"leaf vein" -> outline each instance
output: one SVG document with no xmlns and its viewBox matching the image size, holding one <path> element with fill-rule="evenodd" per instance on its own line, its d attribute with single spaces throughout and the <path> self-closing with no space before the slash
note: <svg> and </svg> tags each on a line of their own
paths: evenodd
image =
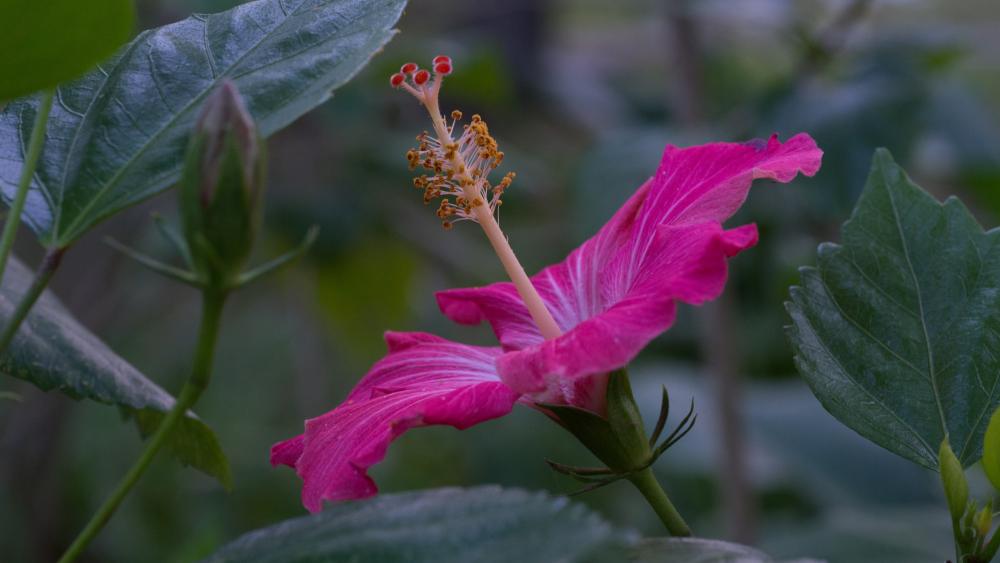
<svg viewBox="0 0 1000 563">
<path fill-rule="evenodd" d="M 838 357 L 833 354 L 824 342 L 819 338 L 814 339 L 822 349 L 826 356 L 835 364 L 837 368 L 844 376 L 844 380 L 852 384 L 893 418 L 899 422 L 901 426 L 913 436 L 920 445 L 924 446 L 924 458 L 929 459 L 936 460 L 936 455 L 934 451 L 919 433 L 904 419 L 893 410 L 888 407 L 881 398 L 875 395 L 859 381 L 854 378 L 851 372 L 845 368 Z M 917 449 L 907 444 L 916 453 Z"/>
<path fill-rule="evenodd" d="M 923 332 L 927 358 L 927 371 L 941 423 L 944 436 L 948 435 L 949 431 L 935 374 L 933 351 L 926 322 L 926 314 L 924 308 L 922 291 L 913 265 L 898 209 L 893 191 L 885 174 L 885 169 L 881 169 L 882 178 L 889 200 L 903 253 L 916 294 L 921 327 Z"/>
<path fill-rule="evenodd" d="M 821 282 L 827 294 L 836 307 L 841 316 L 871 340 L 920 376 L 926 379 L 927 375 L 908 360 L 892 349 L 885 343 L 869 331 L 858 321 L 846 312 L 834 295 L 832 290 L 829 286 L 824 278 L 820 277 Z"/>
</svg>

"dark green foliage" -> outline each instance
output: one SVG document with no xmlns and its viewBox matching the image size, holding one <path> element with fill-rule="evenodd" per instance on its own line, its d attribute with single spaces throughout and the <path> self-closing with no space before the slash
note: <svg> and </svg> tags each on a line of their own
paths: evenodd
<svg viewBox="0 0 1000 563">
<path fill-rule="evenodd" d="M 1 0 L 0 5 L 0 75 L 0 106 L 6 101 L 52 87 L 77 77 L 111 54 L 128 39 L 133 27 L 134 13 L 132 0 L 90 0 L 83 2 L 76 0 Z"/>
<path fill-rule="evenodd" d="M 994 351 L 1000 343 L 1000 252 L 997 231 L 984 232 L 958 199 L 950 198 L 942 205 L 913 183 L 885 149 L 877 151 L 867 185 L 850 219 L 843 226 L 843 244 L 822 244 L 817 267 L 803 268 L 801 286 L 792 288 L 788 310 L 794 322 L 788 330 L 799 370 L 825 407 L 845 424 L 885 448 L 926 467 L 938 468 L 938 446 L 947 435 L 963 467 L 978 461 L 982 451 L 982 440 L 989 418 L 998 403 L 997 384 L 1000 374 L 1000 363 Z"/>
<path fill-rule="evenodd" d="M 120 407 L 125 414 L 134 418 L 142 434 L 148 436 L 174 404 L 174 398 L 123 359 L 77 321 L 50 292 L 45 291 L 29 314 L 7 351 L 0 358 L 0 372 L 28 381 L 46 391 L 57 390 L 76 399 L 86 399 Z M 174 432 L 168 447 L 181 461 L 217 478 L 228 488 L 231 481 L 229 466 L 213 431 L 190 412 Z M 6 323 L 21 295 L 31 282 L 32 273 L 13 256 L 9 262 L 0 293 L 0 324 Z"/>
<path fill-rule="evenodd" d="M 256 0 L 219 14 L 199 15 L 139 35 L 115 57 L 81 79 L 59 88 L 47 131 L 47 139 L 23 218 L 48 247 L 66 247 L 102 219 L 172 186 L 179 179 L 188 138 L 203 99 L 224 80 L 232 80 L 240 90 L 263 135 L 268 136 L 328 99 L 332 91 L 353 77 L 389 39 L 406 0 Z M 25 140 L 37 108 L 37 99 L 23 99 L 11 103 L 0 116 L 0 159 L 7 161 L 0 169 L 0 188 L 15 185 Z"/>
<path fill-rule="evenodd" d="M 202 563 L 311 563 L 341 561 L 376 561 L 383 563 L 511 562 L 532 563 L 623 560 L 625 546 L 635 539 L 633 534 L 615 529 L 593 512 L 564 498 L 512 489 L 487 486 L 469 489 L 450 488 L 399 494 L 382 495 L 373 499 L 337 505 L 318 514 L 286 521 L 245 535 L 224 547 Z"/>
</svg>

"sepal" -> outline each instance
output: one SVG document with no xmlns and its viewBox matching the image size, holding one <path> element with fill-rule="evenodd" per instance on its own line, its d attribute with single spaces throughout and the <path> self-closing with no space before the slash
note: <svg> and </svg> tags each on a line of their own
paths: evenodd
<svg viewBox="0 0 1000 563">
<path fill-rule="evenodd" d="M 642 418 L 633 395 L 627 373 L 623 368 L 609 375 L 606 394 L 608 421 L 613 433 L 617 438 L 626 457 L 631 460 L 648 459 L 651 453 L 650 440 L 646 438 Z"/>
<path fill-rule="evenodd" d="M 244 286 L 279 269 L 285 265 L 297 259 L 306 253 L 311 247 L 317 238 L 319 233 L 319 226 L 313 225 L 307 232 L 304 238 L 297 247 L 280 256 L 244 272 L 238 276 L 235 286 L 240 287 Z"/>
<path fill-rule="evenodd" d="M 217 287 L 212 281 L 198 275 L 196 271 L 180 268 L 167 264 L 125 245 L 110 237 L 105 237 L 105 243 L 150 270 L 169 278 L 197 288 L 208 289 Z M 312 226 L 298 246 L 290 251 L 272 260 L 239 274 L 231 284 L 223 286 L 222 290 L 227 291 L 245 286 L 277 270 L 305 254 L 316 240 L 319 230 L 317 226 Z M 158 216 L 154 216 L 159 231 L 170 241 L 186 260 L 190 255 L 185 253 L 188 244 L 181 238 L 172 236 L 177 233 L 172 229 Z M 197 237 L 194 242 L 196 247 L 208 255 L 212 255 L 213 251 L 210 245 L 201 237 Z M 191 263 L 187 262 L 189 268 Z"/>
<path fill-rule="evenodd" d="M 194 287 L 201 287 L 202 285 L 198 277 L 194 272 L 175 267 L 160 261 L 123 244 L 111 237 L 105 237 L 104 241 L 111 247 L 131 259 L 150 270 L 166 277 Z"/>
<path fill-rule="evenodd" d="M 634 399 L 626 371 L 622 369 L 609 375 L 607 393 L 607 418 L 585 409 L 565 405 L 539 404 L 542 409 L 583 443 L 607 467 L 579 467 L 562 464 L 551 460 L 545 460 L 553 470 L 587 484 L 587 486 L 571 494 L 581 494 L 636 475 L 652 466 L 669 448 L 685 436 L 692 428 L 696 420 L 693 400 L 688 412 L 666 438 L 657 445 L 669 416 L 670 406 L 669 395 L 664 387 L 663 391 L 660 414 L 652 434 L 647 440 L 639 411 Z"/>
<path fill-rule="evenodd" d="M 162 215 L 153 212 L 152 216 L 154 223 L 158 231 L 174 248 L 183 260 L 187 268 L 190 269 L 194 268 L 190 249 L 182 234 L 166 222 Z"/>
</svg>

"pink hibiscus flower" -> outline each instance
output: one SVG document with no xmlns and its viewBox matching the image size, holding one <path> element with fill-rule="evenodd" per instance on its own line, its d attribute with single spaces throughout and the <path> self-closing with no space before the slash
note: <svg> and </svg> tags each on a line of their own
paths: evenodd
<svg viewBox="0 0 1000 563">
<path fill-rule="evenodd" d="M 757 243 L 757 230 L 753 224 L 726 230 L 721 224 L 740 208 L 754 179 L 789 182 L 799 173 L 811 176 L 819 170 L 822 152 L 807 134 L 797 134 L 783 143 L 776 137 L 744 143 L 715 143 L 681 149 L 668 145 L 655 176 L 642 185 L 601 230 L 562 261 L 532 276 L 528 285 L 506 282 L 478 288 L 447 290 L 436 295 L 443 314 L 461 324 L 490 323 L 502 347 L 469 346 L 424 333 L 387 333 L 388 354 L 373 366 L 340 407 L 306 422 L 303 435 L 276 444 L 271 450 L 271 463 L 292 466 L 303 480 L 302 501 L 314 513 L 327 501 L 365 498 L 378 492 L 366 470 L 383 459 L 391 441 L 411 427 L 445 424 L 461 429 L 508 414 L 516 403 L 570 405 L 604 415 L 607 374 L 628 364 L 649 341 L 673 325 L 677 301 L 698 305 L 719 296 L 727 276 L 727 259 Z M 489 236 L 495 203 L 510 181 L 501 182 L 502 190 L 481 189 L 482 201 L 477 205 L 460 177 L 453 188 L 430 179 L 417 187 L 437 189 L 430 196 L 455 195 L 456 199 L 441 206 L 442 219 L 477 219 Z M 444 71 L 433 81 L 406 65 L 392 84 L 412 89 L 439 119 L 436 97 Z M 429 148 L 471 169 L 483 155 L 466 155 L 463 141 L 471 127 L 456 141 L 435 121 L 438 136 Z M 519 268 L 503 263 L 516 282 Z M 489 238 L 504 260 L 501 241 Z M 542 311 L 524 303 L 542 302 Z M 481 147 L 473 132 L 469 142 Z M 409 157 L 422 164 L 423 154 Z"/>
</svg>

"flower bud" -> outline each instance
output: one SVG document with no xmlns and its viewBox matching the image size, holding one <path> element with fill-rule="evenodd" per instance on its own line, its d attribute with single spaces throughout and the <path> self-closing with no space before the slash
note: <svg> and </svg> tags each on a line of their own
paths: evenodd
<svg viewBox="0 0 1000 563">
<path fill-rule="evenodd" d="M 992 507 L 990 503 L 988 503 L 975 515 L 974 524 L 979 536 L 983 538 L 987 537 L 992 527 Z"/>
<path fill-rule="evenodd" d="M 948 505 L 953 521 L 958 521 L 966 512 L 969 499 L 969 492 L 967 482 L 961 464 L 950 447 L 947 437 L 940 444 L 939 455 L 939 464 L 941 477 Z"/>
<path fill-rule="evenodd" d="M 236 87 L 232 82 L 225 81 L 206 99 L 190 141 L 181 184 L 181 211 L 185 237 L 189 245 L 196 272 L 203 281 L 213 287 L 228 287 L 241 272 L 247 261 L 258 229 L 264 178 L 264 145 Z"/>
</svg>

